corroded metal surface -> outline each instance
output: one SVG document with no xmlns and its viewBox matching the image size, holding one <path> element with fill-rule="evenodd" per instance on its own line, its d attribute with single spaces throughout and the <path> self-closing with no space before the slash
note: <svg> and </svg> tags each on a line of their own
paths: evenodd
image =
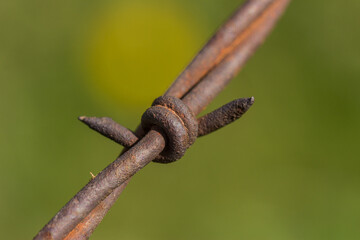
<svg viewBox="0 0 360 240">
<path fill-rule="evenodd" d="M 241 35 L 245 40 L 239 45 L 214 68 L 208 72 L 206 76 L 182 98 L 183 100 L 195 114 L 199 114 L 225 87 L 236 75 L 265 39 L 285 9 L 290 0 L 274 0 L 258 17 L 255 21 L 251 23 L 247 29 Z"/>
<path fill-rule="evenodd" d="M 203 48 L 183 72 L 178 77 L 167 91 L 166 94 L 180 98 L 184 95 L 209 72 L 213 68 L 225 58 L 228 54 L 232 52 L 235 47 L 242 43 L 245 37 L 243 33 L 247 30 L 249 26 L 271 3 L 276 2 L 273 0 L 249 0 L 242 5 L 233 15 L 216 33 L 211 39 Z"/>
<path fill-rule="evenodd" d="M 156 157 L 165 148 L 165 140 L 162 134 L 151 129 L 140 141 L 113 162 L 102 171 L 82 189 L 70 200 L 38 234 L 34 239 L 62 239 L 75 228 L 77 224 L 81 221 L 117 187 L 124 183 L 131 176 L 144 167 Z"/>
<path fill-rule="evenodd" d="M 161 163 L 170 163 L 180 159 L 195 140 L 197 136 L 198 126 L 196 118 L 185 104 L 178 98 L 166 96 L 168 97 L 160 97 L 155 100 L 152 107 L 146 110 L 142 116 L 141 125 L 145 132 L 149 131 L 153 126 L 157 126 L 166 134 L 167 143 L 164 151 L 153 161 Z"/>
<path fill-rule="evenodd" d="M 95 117 L 88 117 L 82 116 L 78 119 L 87 125 L 92 129 L 107 137 L 115 142 L 120 144 L 125 147 L 129 148 L 135 144 L 139 139 L 132 131 L 125 127 L 124 127 L 116 122 L 110 118 L 106 117 L 99 118 Z"/>
<path fill-rule="evenodd" d="M 181 100 L 174 97 L 166 96 L 162 96 L 155 100 L 152 107 L 145 111 L 142 117 L 142 127 L 146 133 L 154 126 L 158 126 L 160 130 L 166 135 L 167 145 L 163 151 L 154 161 L 161 163 L 170 163 L 179 159 L 183 156 L 186 150 L 195 142 L 196 138 L 209 134 L 233 122 L 238 119 L 251 107 L 254 102 L 254 98 L 243 98 L 235 100 L 197 119 L 187 106 Z M 131 147 L 138 141 L 138 137 L 129 130 L 109 118 L 86 117 L 84 116 L 79 119 L 90 127 L 104 136 L 126 147 Z M 106 126 L 108 124 L 111 126 L 117 126 L 112 128 Z"/>
<path fill-rule="evenodd" d="M 88 239 L 91 235 L 93 231 L 101 220 L 105 217 L 106 214 L 110 209 L 111 208 L 127 185 L 128 181 L 125 181 L 121 186 L 117 188 L 104 200 L 99 204 L 82 220 L 80 224 L 79 224 L 68 234 L 64 240 L 77 240 Z"/>
<path fill-rule="evenodd" d="M 179 98 L 190 110 L 194 115 L 199 114 L 229 82 L 237 73 L 257 48 L 264 40 L 286 7 L 290 0 L 248 0 L 215 35 L 167 91 L 166 95 Z M 170 145 L 171 139 L 164 133 L 165 129 L 157 126 L 149 127 L 150 131 L 146 133 L 140 127 L 137 131 L 139 137 L 145 135 L 140 141 L 130 130 L 114 125 L 116 127 L 92 128 L 130 148 L 101 172 L 71 199 L 39 233 L 34 239 L 83 239 L 87 239 L 117 198 L 131 177 L 138 171 L 158 156 L 165 149 L 166 143 Z M 220 121 L 211 114 L 199 120 L 199 134 L 203 135 L 215 130 L 229 121 Z M 213 115 L 222 114 L 229 115 L 231 120 L 241 115 L 232 113 L 219 111 Z M 174 112 L 175 117 L 185 126 L 184 119 Z M 213 118 L 216 124 L 204 124 L 206 120 Z M 113 135 L 116 133 L 128 133 L 127 137 Z M 104 120 L 112 124 L 108 119 L 102 119 L 99 125 L 104 124 Z M 184 136 L 191 138 L 186 129 Z M 162 106 L 168 112 L 173 109 Z"/>
<path fill-rule="evenodd" d="M 160 105 L 172 110 L 178 115 L 183 122 L 185 127 L 186 127 L 189 137 L 189 145 L 192 145 L 195 141 L 197 137 L 198 128 L 198 124 L 194 114 L 191 112 L 187 105 L 186 105 L 179 99 L 175 97 L 167 96 L 162 96 L 156 99 L 155 99 L 152 105 L 153 106 Z"/>
<path fill-rule="evenodd" d="M 205 115 L 199 119 L 199 127 L 198 136 L 204 136 L 217 130 L 233 122 L 238 119 L 253 105 L 254 101 L 254 97 L 249 98 L 243 98 L 235 100 L 210 113 Z"/>
</svg>

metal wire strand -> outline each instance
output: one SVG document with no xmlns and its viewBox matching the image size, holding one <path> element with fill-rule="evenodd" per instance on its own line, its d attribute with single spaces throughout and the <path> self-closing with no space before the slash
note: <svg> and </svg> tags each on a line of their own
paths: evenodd
<svg viewBox="0 0 360 240">
<path fill-rule="evenodd" d="M 285 9 L 290 0 L 248 0 L 216 34 L 169 89 L 166 94 L 180 98 L 195 114 L 199 114 L 229 82 L 238 72 L 260 44 L 261 44 Z M 38 234 L 34 239 L 87 239 L 119 196 L 132 176 L 155 158 L 165 147 L 166 139 L 161 129 L 153 128 L 142 139 L 108 166 L 73 197 Z"/>
</svg>

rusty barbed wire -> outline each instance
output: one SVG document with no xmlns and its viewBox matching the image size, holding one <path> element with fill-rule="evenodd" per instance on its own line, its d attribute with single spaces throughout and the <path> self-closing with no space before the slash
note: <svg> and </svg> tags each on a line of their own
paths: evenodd
<svg viewBox="0 0 360 240">
<path fill-rule="evenodd" d="M 72 198 L 33 239 L 87 239 L 109 210 L 121 193 L 132 176 L 153 160 L 165 163 L 174 161 L 180 158 L 197 137 L 208 134 L 236 120 L 249 109 L 254 102 L 254 98 L 236 100 L 196 120 L 195 116 L 199 114 L 231 80 L 263 41 L 291 0 L 248 0 L 229 20 L 214 36 L 170 87 L 163 97 L 156 100 L 151 108 L 147 110 L 143 116 L 142 125 L 135 133 L 109 118 L 80 117 L 79 119 L 98 132 L 128 148 L 112 163 L 103 170 Z"/>
</svg>

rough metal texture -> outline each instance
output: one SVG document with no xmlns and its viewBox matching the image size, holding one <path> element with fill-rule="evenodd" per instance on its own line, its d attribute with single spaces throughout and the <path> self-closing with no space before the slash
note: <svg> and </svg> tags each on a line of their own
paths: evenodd
<svg viewBox="0 0 360 240">
<path fill-rule="evenodd" d="M 114 121 L 110 118 L 106 117 L 99 118 L 95 117 L 88 117 L 82 116 L 78 119 L 83 122 L 87 125 L 92 129 L 109 138 L 125 147 L 129 148 L 132 146 L 139 140 L 137 136 L 130 130 Z"/>
<path fill-rule="evenodd" d="M 192 145 L 195 141 L 197 137 L 198 127 L 197 121 L 194 114 L 191 112 L 187 105 L 186 105 L 179 99 L 175 97 L 169 96 L 162 96 L 156 99 L 155 99 L 152 105 L 152 106 L 156 106 L 158 105 L 166 107 L 169 109 L 173 110 L 180 118 L 183 122 L 187 130 L 189 139 L 189 145 Z"/>
<path fill-rule="evenodd" d="M 164 97 L 160 97 L 155 100 L 152 107 L 146 110 L 142 117 L 141 125 L 145 132 L 149 131 L 154 125 L 159 127 L 165 134 L 167 138 L 167 143 L 164 151 L 153 161 L 161 163 L 171 163 L 181 158 L 189 147 L 194 143 L 197 136 L 198 128 L 197 120 L 186 105 L 181 100 L 174 97 L 166 96 Z"/>
<path fill-rule="evenodd" d="M 179 98 L 190 110 L 194 115 L 198 115 L 232 79 L 264 40 L 286 7 L 290 0 L 248 0 L 216 34 L 168 90 L 165 95 Z M 166 136 L 160 128 L 154 125 L 148 133 L 139 128 L 136 132 L 139 137 L 144 137 L 140 140 L 136 140 L 134 145 L 126 141 L 127 137 L 116 137 L 118 142 L 132 146 L 101 172 L 71 199 L 39 233 L 34 239 L 87 239 L 95 228 L 100 222 L 117 198 L 131 177 L 138 171 L 158 156 L 165 149 Z M 113 128 L 113 132 L 106 128 L 94 129 L 105 133 L 115 139 L 113 133 L 117 131 L 120 135 L 124 132 L 122 128 Z M 217 128 L 221 125 L 211 126 L 205 124 L 207 131 Z M 218 121 L 224 123 L 228 121 Z"/>
<path fill-rule="evenodd" d="M 136 144 L 103 170 L 71 199 L 38 234 L 34 239 L 62 239 L 68 235 L 76 226 L 79 223 L 108 196 L 112 193 L 114 189 L 124 183 L 129 178 L 153 160 L 165 147 L 165 140 L 163 135 L 157 131 L 151 130 Z"/>
<path fill-rule="evenodd" d="M 274 0 L 249 0 L 242 5 L 233 15 L 217 32 L 198 54 L 185 70 L 178 77 L 167 91 L 166 94 L 180 98 L 184 95 L 195 85 L 213 68 L 225 58 L 228 54 L 233 52 L 234 48 L 242 43 L 247 37 L 243 33 L 247 31 L 250 25 L 259 17 L 259 13 L 263 12 L 269 5 L 275 2 Z"/>
<path fill-rule="evenodd" d="M 243 98 L 235 100 L 208 114 L 207 114 L 199 119 L 199 126 L 198 137 L 203 136 L 215 131 L 233 122 L 238 119 L 253 105 L 254 101 L 254 97 L 249 98 Z"/>
<path fill-rule="evenodd" d="M 170 145 L 153 161 L 163 163 L 169 163 L 179 159 L 187 148 L 193 144 L 197 137 L 204 136 L 233 122 L 238 119 L 251 107 L 254 102 L 254 98 L 243 98 L 235 100 L 223 106 L 216 110 L 197 119 L 185 104 L 181 100 L 174 97 L 167 96 L 163 96 L 156 99 L 153 104 L 154 107 L 149 108 L 143 115 L 142 120 L 142 130 L 148 131 L 155 125 L 159 127 L 165 134 Z M 78 118 L 84 123 L 104 136 L 126 147 L 132 147 L 139 138 L 132 132 L 110 118 L 84 117 Z M 168 154 L 172 155 L 171 151 L 177 152 L 174 156 L 166 157 Z M 111 128 L 107 126 L 116 126 Z"/>
<path fill-rule="evenodd" d="M 265 39 L 270 32 L 290 1 L 291 0 L 273 0 L 270 4 L 266 5 L 265 9 L 258 13 L 258 17 L 245 29 L 243 33 L 238 36 L 241 40 L 225 58 L 212 69 L 202 78 L 200 82 L 188 92 L 186 94 L 182 99 L 196 115 L 200 113 L 225 87 L 230 81 L 240 70 Z M 259 2 L 257 1 L 247 1 L 252 3 Z"/>
<path fill-rule="evenodd" d="M 105 217 L 106 213 L 108 212 L 127 185 L 128 181 L 125 181 L 121 186 L 117 188 L 103 201 L 99 204 L 83 219 L 81 223 L 76 226 L 70 233 L 70 234 L 66 236 L 65 240 L 75 240 L 88 239 L 91 235 L 93 231 L 101 220 Z"/>
</svg>

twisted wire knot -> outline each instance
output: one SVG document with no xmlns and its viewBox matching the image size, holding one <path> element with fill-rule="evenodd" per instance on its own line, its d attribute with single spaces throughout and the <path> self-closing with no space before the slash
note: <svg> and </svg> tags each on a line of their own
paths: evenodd
<svg viewBox="0 0 360 240">
<path fill-rule="evenodd" d="M 146 132 L 153 129 L 162 133 L 167 143 L 165 148 L 157 158 L 153 161 L 161 163 L 171 163 L 181 158 L 189 147 L 194 143 L 197 137 L 204 136 L 231 123 L 242 116 L 254 103 L 254 97 L 237 99 L 197 119 L 195 117 L 192 111 L 178 98 L 169 96 L 163 96 L 156 99 L 150 108 L 146 110 L 142 117 L 141 129 Z M 130 148 L 139 141 L 142 134 L 136 135 L 135 133 L 119 124 L 110 118 L 106 117 L 99 118 L 95 117 L 87 117 L 83 116 L 78 118 L 93 129 L 101 134 L 125 147 Z"/>
<path fill-rule="evenodd" d="M 181 158 L 189 147 L 195 142 L 198 134 L 198 121 L 190 109 L 180 99 L 169 96 L 162 96 L 154 100 L 151 108 L 146 110 L 142 116 L 141 125 L 144 131 L 148 131 L 154 127 L 161 130 L 166 137 L 167 143 L 163 152 L 153 161 L 161 163 L 171 163 Z"/>
</svg>

